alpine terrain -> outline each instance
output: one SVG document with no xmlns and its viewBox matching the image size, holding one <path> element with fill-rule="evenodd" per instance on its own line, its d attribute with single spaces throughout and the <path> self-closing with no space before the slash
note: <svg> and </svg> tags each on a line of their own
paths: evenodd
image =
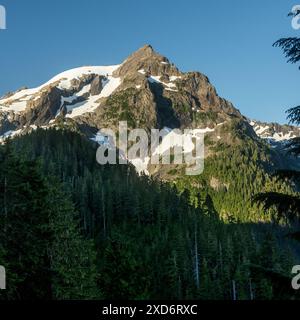
<svg viewBox="0 0 300 320">
<path fill-rule="evenodd" d="M 0 97 L 0 189 L 1 193 L 0 226 L 0 256 L 13 276 L 4 299 L 25 298 L 52 299 L 112 298 L 129 299 L 295 299 L 295 292 L 290 289 L 290 269 L 299 259 L 298 246 L 285 235 L 296 227 L 278 217 L 273 209 L 266 210 L 252 200 L 255 194 L 274 190 L 291 194 L 297 192 L 297 184 L 276 179 L 272 174 L 278 169 L 297 169 L 297 161 L 287 153 L 290 139 L 300 136 L 299 127 L 249 120 L 230 102 L 219 96 L 207 77 L 199 72 L 182 72 L 165 57 L 155 51 L 147 44 L 119 64 L 112 66 L 85 66 L 63 72 L 36 88 L 23 88 Z M 127 121 L 128 129 L 143 128 L 150 135 L 151 129 L 164 129 L 166 138 L 175 129 L 196 129 L 205 135 L 205 151 L 204 172 L 196 176 L 185 175 L 185 166 L 173 163 L 152 165 L 147 154 L 143 159 L 133 159 L 129 165 L 99 165 L 96 161 L 97 146 L 107 142 L 101 129 L 108 128 L 118 131 L 119 121 Z"/>
</svg>

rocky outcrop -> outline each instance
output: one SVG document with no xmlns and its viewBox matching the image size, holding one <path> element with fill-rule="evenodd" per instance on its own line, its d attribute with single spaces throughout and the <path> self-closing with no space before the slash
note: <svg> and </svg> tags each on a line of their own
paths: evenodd
<svg viewBox="0 0 300 320">
<path fill-rule="evenodd" d="M 30 125 L 34 125 L 33 124 L 38 126 L 47 125 L 51 119 L 55 118 L 56 115 L 61 105 L 61 99 L 62 91 L 56 87 L 49 86 L 41 92 L 41 96 L 29 101 L 26 109 L 24 115 L 20 119 L 20 126 Z"/>
<path fill-rule="evenodd" d="M 248 139 L 258 142 L 259 138 L 288 139 L 300 133 L 298 128 L 248 121 L 231 103 L 218 95 L 216 89 L 210 82 L 208 77 L 198 72 L 182 72 L 165 57 L 155 51 L 150 45 L 146 45 L 128 57 L 121 65 L 102 67 L 83 67 L 70 70 L 58 75 L 42 86 L 34 89 L 23 88 L 15 93 L 11 93 L 0 99 L 0 138 L 9 132 L 28 132 L 28 128 L 39 126 L 47 127 L 57 124 L 75 126 L 90 138 L 100 129 L 105 128 L 117 129 L 119 121 L 127 121 L 129 128 L 145 128 L 149 133 L 152 128 L 194 128 L 203 129 L 206 133 L 205 156 L 211 156 L 218 145 L 233 145 L 242 144 Z M 158 167 L 152 172 L 157 172 Z"/>
<path fill-rule="evenodd" d="M 91 84 L 90 93 L 92 96 L 99 95 L 103 89 L 103 85 L 102 80 L 103 82 L 105 78 L 102 76 L 98 76 L 98 75 L 92 80 Z"/>
<path fill-rule="evenodd" d="M 167 58 L 155 52 L 150 45 L 146 45 L 135 52 L 126 59 L 119 69 L 115 71 L 114 75 L 119 76 L 125 78 L 139 71 L 143 72 L 146 76 L 152 75 L 171 76 L 169 75 L 179 76 L 180 74 L 179 70 L 172 64 L 171 64 Z"/>
</svg>

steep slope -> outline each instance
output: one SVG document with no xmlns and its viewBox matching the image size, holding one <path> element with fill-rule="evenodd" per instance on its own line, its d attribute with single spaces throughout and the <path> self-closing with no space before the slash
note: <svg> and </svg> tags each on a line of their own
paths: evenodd
<svg viewBox="0 0 300 320">
<path fill-rule="evenodd" d="M 31 125 L 49 125 L 62 113 L 67 118 L 72 118 L 80 115 L 86 112 L 91 112 L 98 107 L 97 100 L 108 96 L 120 85 L 120 78 L 113 77 L 112 74 L 119 66 L 112 66 L 108 67 L 86 67 L 78 68 L 61 73 L 39 87 L 32 89 L 23 89 L 5 96 L 0 101 L 0 106 L 2 127 L 8 126 L 15 127 L 20 129 Z"/>
<path fill-rule="evenodd" d="M 78 68 L 61 73 L 39 87 L 32 89 L 24 89 L 7 95 L 0 99 L 0 138 L 3 142 L 8 137 L 12 137 L 34 130 L 39 127 L 46 128 L 54 126 L 66 128 L 82 132 L 89 138 L 101 144 L 106 140 L 100 130 L 106 128 L 117 130 L 119 121 L 127 121 L 128 128 L 144 128 L 149 133 L 152 128 L 164 129 L 167 138 L 174 134 L 173 129 L 197 129 L 200 134 L 205 133 L 205 169 L 203 175 L 192 179 L 184 176 L 184 165 L 153 165 L 149 163 L 149 154 L 142 159 L 130 159 L 139 172 L 144 172 L 165 180 L 174 181 L 184 189 L 190 189 L 193 193 L 204 192 L 209 193 L 217 204 L 218 210 L 225 217 L 243 218 L 244 221 L 262 219 L 262 212 L 251 204 L 251 197 L 256 192 L 262 191 L 271 186 L 278 190 L 287 188 L 276 183 L 268 176 L 277 168 L 285 168 L 296 165 L 284 155 L 282 146 L 274 148 L 275 143 L 284 141 L 299 134 L 299 129 L 286 126 L 271 125 L 247 120 L 229 101 L 220 97 L 206 76 L 198 72 L 182 72 L 165 57 L 154 51 L 150 45 L 146 45 L 134 53 L 119 65 L 102 67 L 98 66 Z M 160 144 L 164 150 L 164 139 Z"/>
<path fill-rule="evenodd" d="M 166 58 L 155 52 L 151 46 L 147 45 L 133 54 L 120 65 L 105 67 L 82 67 L 61 73 L 39 87 L 32 89 L 22 89 L 15 93 L 11 93 L 0 99 L 0 136 L 6 135 L 10 131 L 23 130 L 31 126 L 50 126 L 58 119 L 62 118 L 66 121 L 72 119 L 77 123 L 84 123 L 89 126 L 99 129 L 103 126 L 123 118 L 132 118 L 132 125 L 144 124 L 148 127 L 165 127 L 208 126 L 212 127 L 233 117 L 244 119 L 240 113 L 232 104 L 218 96 L 215 89 L 210 83 L 207 77 L 197 72 L 182 73 Z M 122 99 L 123 104 L 115 114 L 110 114 L 115 103 Z M 126 99 L 130 106 L 130 110 L 126 110 L 124 103 Z"/>
<path fill-rule="evenodd" d="M 66 130 L 53 129 L 44 130 L 40 129 L 12 140 L 9 148 L 0 146 L 0 184 L 7 191 L 7 196 L 0 197 L 0 216 L 9 218 L 9 228 L 1 226 L 4 219 L 0 219 L 0 235 L 5 251 L 1 250 L 1 260 L 4 265 L 9 265 L 11 275 L 8 290 L 10 299 L 32 299 L 33 287 L 40 297 L 54 290 L 55 294 L 50 299 L 142 299 L 181 299 L 232 300 L 232 281 L 236 281 L 237 299 L 292 299 L 296 293 L 290 290 L 289 272 L 294 264 L 294 252 L 290 253 L 290 240 L 283 236 L 287 230 L 267 224 L 227 224 L 219 219 L 209 196 L 205 197 L 201 204 L 196 207 L 192 205 L 188 192 L 178 193 L 174 187 L 144 176 L 139 177 L 131 166 L 100 166 L 94 159 L 97 146 L 82 135 Z M 58 212 L 66 208 L 60 204 L 67 199 L 72 201 L 80 217 L 81 229 L 86 238 L 95 240 L 93 246 L 97 253 L 96 268 L 83 268 L 77 263 L 83 254 L 85 258 L 85 267 L 91 254 L 81 242 L 74 243 L 74 232 L 69 232 L 70 220 L 65 218 L 65 211 L 61 215 L 62 219 L 51 222 L 63 237 L 55 237 L 59 251 L 51 246 L 52 234 L 40 232 L 30 241 L 36 235 L 35 228 L 46 230 L 45 226 L 38 223 L 45 212 L 36 210 L 36 194 L 45 193 L 36 179 L 32 179 L 30 193 L 24 193 L 24 183 L 28 178 L 27 165 L 34 173 L 32 159 L 40 158 L 38 169 L 53 185 L 54 176 L 63 182 L 62 186 L 69 196 L 63 194 L 51 201 L 52 192 L 49 196 L 51 210 L 58 208 Z M 48 244 L 46 252 L 53 252 L 51 259 L 59 272 L 52 272 L 47 259 L 32 259 L 32 256 L 16 254 L 15 248 L 27 248 L 40 252 L 41 242 Z M 64 259 L 63 250 L 68 250 L 67 258 L 75 251 L 75 259 Z M 272 270 L 276 277 L 268 277 L 262 272 Z M 31 219 L 32 205 L 38 214 Z M 65 267 L 58 269 L 57 261 L 63 263 Z M 15 164 L 20 156 L 23 166 Z M 25 258 L 30 264 L 21 265 Z M 95 283 L 100 291 L 92 290 Z M 54 280 L 48 289 L 49 278 Z M 86 277 L 86 272 L 97 276 Z M 55 290 L 59 284 L 64 289 Z M 40 273 L 35 272 L 37 264 Z"/>
<path fill-rule="evenodd" d="M 29 89 L 22 89 L 15 93 L 11 93 L 0 99 L 0 141 L 13 136 L 31 131 L 39 127 L 45 128 L 58 125 L 74 127 L 83 132 L 90 138 L 100 141 L 98 132 L 103 128 L 117 129 L 119 121 L 127 121 L 129 128 L 143 128 L 149 131 L 153 128 L 165 128 L 168 133 L 174 128 L 191 129 L 196 128 L 210 135 L 212 140 L 217 141 L 221 139 L 227 143 L 232 144 L 241 143 L 238 136 L 233 137 L 230 132 L 222 131 L 223 124 L 233 122 L 239 122 L 240 127 L 250 136 L 255 138 L 255 134 L 248 122 L 232 104 L 219 96 L 207 77 L 199 72 L 181 72 L 165 57 L 155 52 L 150 45 L 146 45 L 131 55 L 120 65 L 101 67 L 81 67 L 61 73 L 37 88 Z M 146 160 L 141 163 L 134 162 L 140 171 L 148 172 L 148 164 Z M 209 154 L 208 148 L 205 154 Z"/>
</svg>

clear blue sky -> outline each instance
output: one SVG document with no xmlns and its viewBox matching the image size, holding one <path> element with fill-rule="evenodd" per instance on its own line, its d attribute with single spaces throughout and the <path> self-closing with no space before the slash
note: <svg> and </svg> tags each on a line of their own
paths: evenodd
<svg viewBox="0 0 300 320">
<path fill-rule="evenodd" d="M 39 85 L 57 73 L 76 66 L 117 64 L 138 48 L 149 43 L 159 52 L 165 55 L 183 71 L 196 70 L 205 73 L 216 87 L 219 94 L 229 100 L 248 117 L 268 121 L 286 122 L 284 109 L 300 104 L 299 80 L 300 72 L 296 65 L 287 64 L 281 50 L 272 47 L 273 42 L 282 36 L 300 36 L 300 31 L 293 30 L 287 14 L 298 1 L 280 0 L 186 0 L 182 1 L 170 0 L 87 0 L 83 1 L 69 0 L 0 0 L 0 4 L 5 5 L 7 10 L 7 31 L 0 30 L 0 95 L 25 85 L 30 87 Z"/>
</svg>

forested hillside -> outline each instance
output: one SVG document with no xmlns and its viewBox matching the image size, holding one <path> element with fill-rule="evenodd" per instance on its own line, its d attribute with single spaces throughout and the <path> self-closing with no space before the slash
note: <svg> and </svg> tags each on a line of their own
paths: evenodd
<svg viewBox="0 0 300 320">
<path fill-rule="evenodd" d="M 290 291 L 290 277 L 289 272 L 297 259 L 294 244 L 285 238 L 286 229 L 269 223 L 246 223 L 246 219 L 223 220 L 220 211 L 223 193 L 213 194 L 204 188 L 197 192 L 197 188 L 188 190 L 181 186 L 165 183 L 146 176 L 138 176 L 133 167 L 124 165 L 100 166 L 95 159 L 97 146 L 80 134 L 66 130 L 49 129 L 39 130 L 17 138 L 1 146 L 0 153 L 0 258 L 7 267 L 8 289 L 0 298 L 7 299 L 101 299 L 112 298 L 135 299 L 292 299 L 294 293 Z M 214 166 L 224 166 L 219 172 L 224 178 L 224 185 L 234 177 L 226 176 L 227 162 L 221 161 Z M 243 189 L 249 182 L 241 175 L 234 186 Z M 242 194 L 234 199 L 238 209 L 243 207 Z M 249 175 L 255 174 L 259 185 L 259 172 L 249 166 Z M 238 158 L 233 155 L 231 165 L 238 165 Z M 208 163 L 208 171 L 212 172 L 215 167 Z"/>
</svg>

